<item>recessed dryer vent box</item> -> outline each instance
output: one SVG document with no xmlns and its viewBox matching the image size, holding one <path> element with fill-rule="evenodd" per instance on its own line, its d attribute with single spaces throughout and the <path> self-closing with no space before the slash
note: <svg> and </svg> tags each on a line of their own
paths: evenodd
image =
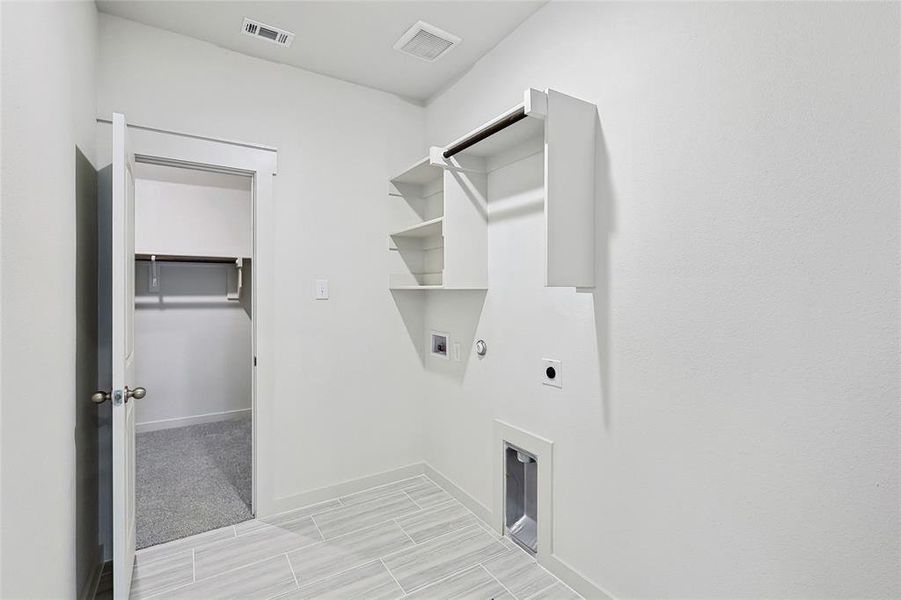
<svg viewBox="0 0 901 600">
<path fill-rule="evenodd" d="M 432 331 L 430 338 L 431 342 L 430 345 L 431 355 L 447 360 L 449 359 L 449 350 L 450 338 L 447 333 Z"/>
<path fill-rule="evenodd" d="M 536 554 L 538 547 L 538 513 L 537 509 L 538 487 L 537 481 L 538 473 L 538 463 L 535 455 L 507 443 L 504 449 L 505 477 L 505 491 L 504 522 L 505 530 L 509 537 L 531 554 Z"/>
</svg>

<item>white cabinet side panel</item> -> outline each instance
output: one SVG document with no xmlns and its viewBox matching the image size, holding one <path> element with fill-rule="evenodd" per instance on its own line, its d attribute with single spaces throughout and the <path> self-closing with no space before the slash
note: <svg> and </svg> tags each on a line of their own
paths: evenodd
<svg viewBox="0 0 901 600">
<path fill-rule="evenodd" d="M 545 158 L 546 162 L 545 204 L 547 257 L 547 286 L 594 287 L 594 240 L 595 218 L 594 200 L 595 156 L 595 126 L 596 106 L 549 89 L 548 94 L 548 114 L 546 120 Z"/>
</svg>

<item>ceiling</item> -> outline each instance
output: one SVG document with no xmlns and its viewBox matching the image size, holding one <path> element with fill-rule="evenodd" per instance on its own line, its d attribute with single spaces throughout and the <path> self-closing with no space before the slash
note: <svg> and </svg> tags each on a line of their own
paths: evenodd
<svg viewBox="0 0 901 600">
<path fill-rule="evenodd" d="M 279 1 L 97 0 L 98 7 L 103 12 L 192 37 L 252 56 L 290 65 L 396 94 L 423 103 L 461 76 L 480 58 L 547 1 L 539 0 L 338 1 Z M 462 42 L 433 64 L 395 51 L 393 45 L 407 29 L 421 19 L 462 38 Z M 293 45 L 287 48 L 244 35 L 241 30 L 244 16 L 296 33 Z"/>
</svg>

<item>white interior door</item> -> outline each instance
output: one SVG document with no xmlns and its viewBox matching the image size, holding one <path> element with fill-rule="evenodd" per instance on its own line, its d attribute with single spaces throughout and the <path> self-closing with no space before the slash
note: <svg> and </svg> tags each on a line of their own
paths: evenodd
<svg viewBox="0 0 901 600">
<path fill-rule="evenodd" d="M 143 389 L 136 387 L 134 380 L 134 198 L 133 155 L 130 150 L 125 116 L 114 112 L 112 127 L 112 252 L 111 260 L 112 316 L 112 382 L 111 399 L 112 405 L 113 537 L 113 583 L 115 600 L 128 600 L 135 555 L 136 524 L 135 513 L 135 400 L 143 396 Z"/>
</svg>

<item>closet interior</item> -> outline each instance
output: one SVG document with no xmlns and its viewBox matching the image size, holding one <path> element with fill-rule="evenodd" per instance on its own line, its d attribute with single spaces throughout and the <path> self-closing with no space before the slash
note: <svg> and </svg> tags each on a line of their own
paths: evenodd
<svg viewBox="0 0 901 600">
<path fill-rule="evenodd" d="M 137 163 L 135 174 L 135 291 L 134 342 L 136 377 L 147 388 L 147 396 L 136 403 L 136 493 L 137 545 L 138 549 L 252 519 L 253 328 L 252 317 L 252 178 L 244 175 L 165 165 Z"/>
</svg>

